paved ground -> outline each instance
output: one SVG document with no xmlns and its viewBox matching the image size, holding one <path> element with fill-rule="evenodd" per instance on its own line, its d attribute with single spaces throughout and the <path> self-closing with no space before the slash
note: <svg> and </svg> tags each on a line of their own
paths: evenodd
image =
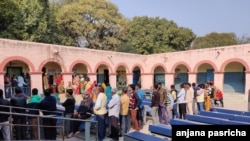
<svg viewBox="0 0 250 141">
<path fill-rule="evenodd" d="M 81 132 L 80 134 L 75 137 L 73 137 L 69 139 L 65 139 L 65 141 L 83 141 L 84 139 L 84 132 Z M 153 123 L 152 122 L 151 120 L 148 120 L 146 125 L 144 125 L 143 129 L 142 129 L 139 131 L 145 133 L 150 134 L 150 132 L 148 130 L 148 126 Z M 91 137 L 91 141 L 96 141 L 95 137 L 96 136 L 92 134 Z M 106 137 L 104 140 L 105 141 L 110 141 L 113 139 L 109 138 Z M 123 141 L 123 137 L 121 137 L 120 136 L 119 141 Z M 57 140 L 63 140 L 59 138 L 58 138 Z"/>
</svg>

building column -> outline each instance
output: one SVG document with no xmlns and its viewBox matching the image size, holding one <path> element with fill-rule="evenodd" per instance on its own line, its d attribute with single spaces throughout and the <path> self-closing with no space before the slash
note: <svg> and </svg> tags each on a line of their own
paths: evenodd
<svg viewBox="0 0 250 141">
<path fill-rule="evenodd" d="M 244 77 L 246 78 L 245 83 L 245 97 L 244 101 L 248 101 L 249 107 L 249 112 L 250 110 L 250 79 L 247 78 L 250 78 L 250 71 L 246 72 L 245 73 L 246 76 Z"/>
<path fill-rule="evenodd" d="M 87 77 L 89 77 L 91 83 L 94 83 L 92 82 L 97 81 L 97 73 L 89 73 L 88 72 Z"/>
<path fill-rule="evenodd" d="M 193 72 L 189 72 L 188 75 L 188 82 L 191 83 L 197 83 L 197 73 Z"/>
<path fill-rule="evenodd" d="M 4 92 L 5 91 L 4 88 L 4 78 L 5 72 L 0 72 L 0 90 L 1 88 Z M 5 93 L 4 96 L 5 98 Z"/>
<path fill-rule="evenodd" d="M 43 83 L 42 72 L 30 72 L 30 79 L 31 83 L 30 81 L 31 85 L 30 83 L 31 91 L 33 88 L 37 88 L 38 89 L 38 93 L 41 94 L 42 93 L 43 95 Z"/>
<path fill-rule="evenodd" d="M 215 86 L 223 91 L 224 91 L 224 72 L 214 72 L 214 84 Z"/>
<path fill-rule="evenodd" d="M 127 83 L 126 84 L 128 85 L 133 83 L 133 74 L 131 73 L 127 73 L 126 75 Z"/>
<path fill-rule="evenodd" d="M 68 82 L 72 82 L 72 73 L 70 72 L 66 72 L 68 73 L 62 73 L 64 84 L 65 88 L 68 84 Z"/>
<path fill-rule="evenodd" d="M 165 76 L 165 83 L 167 90 L 170 90 L 170 86 L 173 85 L 174 85 L 174 75 L 176 74 L 172 73 L 166 73 Z"/>
<path fill-rule="evenodd" d="M 111 87 L 113 88 L 117 88 L 116 83 L 116 73 L 110 73 L 109 76 L 109 82 Z"/>
<path fill-rule="evenodd" d="M 143 73 L 145 74 L 141 74 L 141 83 L 142 89 L 151 89 L 153 86 L 153 75 L 155 74 L 151 73 Z"/>
</svg>

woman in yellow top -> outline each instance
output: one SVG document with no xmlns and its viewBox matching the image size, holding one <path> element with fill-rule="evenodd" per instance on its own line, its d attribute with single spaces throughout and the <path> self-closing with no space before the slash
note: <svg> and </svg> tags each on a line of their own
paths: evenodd
<svg viewBox="0 0 250 141">
<path fill-rule="evenodd" d="M 205 102 L 205 109 L 206 111 L 210 111 L 211 104 L 210 99 L 210 95 L 209 97 L 208 93 L 206 89 L 204 94 Z"/>
</svg>

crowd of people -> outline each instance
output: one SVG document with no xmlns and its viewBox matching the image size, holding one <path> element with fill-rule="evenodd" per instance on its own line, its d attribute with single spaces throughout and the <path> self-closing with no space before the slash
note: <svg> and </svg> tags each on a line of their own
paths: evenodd
<svg viewBox="0 0 250 141">
<path fill-rule="evenodd" d="M 90 119 L 93 115 L 98 123 L 98 140 L 102 141 L 106 136 L 110 138 L 114 141 L 118 141 L 120 137 L 124 135 L 131 130 L 140 131 L 144 125 L 144 114 L 145 106 L 142 104 L 145 99 L 145 93 L 140 84 L 135 85 L 131 84 L 119 91 L 108 84 L 107 85 L 93 83 L 96 84 L 92 87 L 91 91 L 85 87 L 81 90 L 82 100 L 77 110 L 75 109 L 76 103 L 74 96 L 74 87 L 65 87 L 66 99 L 62 104 L 65 108 L 64 116 L 67 118 L 82 119 Z M 185 119 L 186 114 L 196 114 L 200 111 L 205 110 L 212 110 L 218 100 L 223 107 L 223 95 L 221 91 L 213 85 L 213 82 L 208 82 L 204 84 L 197 84 L 184 83 L 180 85 L 180 90 L 176 90 L 174 85 L 172 85 L 170 90 L 165 89 L 163 85 L 160 83 L 155 84 L 152 89 L 153 91 L 151 97 L 151 113 L 154 125 L 159 123 L 169 125 L 170 123 L 170 119 L 175 118 Z M 0 89 L 0 105 L 47 110 L 42 113 L 48 116 L 56 116 L 56 99 L 51 94 L 53 90 L 49 89 L 45 89 L 44 92 L 45 98 L 41 99 L 36 88 L 32 89 L 32 95 L 28 99 L 22 92 L 22 90 L 18 86 L 15 90 L 16 95 L 9 101 L 3 98 L 3 91 Z M 26 124 L 27 118 L 31 126 L 31 140 L 38 140 L 38 122 L 36 117 L 17 116 L 13 114 L 13 124 Z M 65 125 L 64 138 L 69 138 L 79 133 L 81 122 L 74 120 L 65 120 Z M 0 123 L 4 123 L 4 125 L 0 125 L 4 139 L 6 140 L 10 140 L 10 136 L 9 115 L 4 114 L 0 114 Z M 26 140 L 26 126 L 14 126 L 16 140 Z M 57 132 L 55 127 L 44 127 L 44 139 L 55 140 L 56 138 Z M 56 119 L 52 118 L 44 118 L 40 124 L 52 126 L 56 126 Z M 17 108 L 12 108 L 12 112 L 19 113 L 26 113 L 26 110 Z M 38 110 L 28 110 L 28 114 L 39 115 Z M 9 112 L 11 108 L 5 107 L 0 107 L 0 111 Z"/>
<path fill-rule="evenodd" d="M 27 122 L 30 124 L 31 138 L 28 139 L 38 140 L 38 122 L 39 124 L 37 117 L 40 113 L 39 114 L 39 110 L 43 111 L 43 115 L 50 116 L 56 116 L 56 112 L 57 110 L 56 105 L 56 101 L 55 97 L 51 96 L 51 90 L 49 89 L 44 90 L 44 94 L 45 96 L 42 100 L 41 98 L 38 94 L 38 89 L 34 88 L 32 90 L 32 95 L 29 99 L 25 94 L 24 95 L 22 89 L 16 86 L 15 91 L 15 96 L 14 96 L 9 100 L 4 99 L 3 94 L 3 90 L 0 89 L 0 111 L 3 112 L 7 112 L 16 113 L 20 115 L 13 114 L 13 115 L 2 113 L 0 115 L 0 123 L 5 123 L 0 125 L 2 131 L 3 139 L 9 141 L 11 140 L 10 135 L 10 131 L 13 131 L 12 134 L 14 140 L 28 140 L 27 133 Z M 44 131 L 44 138 L 47 140 L 56 140 L 56 135 L 57 135 L 55 127 L 51 128 L 52 127 L 43 127 Z M 47 126 L 56 126 L 56 119 L 54 118 L 42 118 L 42 125 Z M 13 129 L 10 130 L 10 122 L 14 123 Z M 29 114 L 34 116 L 26 116 L 26 114 Z M 31 110 L 27 110 L 27 108 L 33 109 Z M 12 108 L 9 106 L 13 106 Z"/>
<path fill-rule="evenodd" d="M 191 114 L 189 115 L 197 114 L 201 111 L 205 110 L 208 111 L 213 111 L 215 106 L 219 106 L 219 104 L 222 108 L 224 106 L 223 99 L 223 95 L 222 91 L 215 86 L 214 87 L 213 81 L 209 82 L 204 83 L 206 84 L 186 83 L 182 83 L 178 92 L 176 89 L 174 84 L 170 86 L 171 90 L 167 91 L 161 87 L 161 84 L 155 84 L 153 88 L 152 100 L 151 105 L 151 112 L 153 119 L 153 124 L 163 123 L 165 124 L 169 124 L 170 119 L 175 118 L 186 119 L 186 114 Z"/>
<path fill-rule="evenodd" d="M 107 92 L 107 87 L 103 87 L 103 85 L 99 85 L 96 87 L 95 92 L 98 95 L 95 102 L 88 91 L 83 91 L 82 94 L 83 99 L 80 104 L 79 108 L 75 112 L 73 108 L 75 105 L 75 101 L 73 97 L 73 90 L 71 89 L 66 90 L 67 99 L 65 101 L 62 105 L 65 107 L 66 116 L 74 118 L 87 119 L 91 117 L 91 113 L 95 115 L 95 118 L 98 123 L 98 139 L 101 141 L 107 136 L 108 137 L 115 141 L 118 141 L 120 136 L 122 136 L 128 132 L 131 128 L 138 131 L 143 128 L 143 106 L 142 101 L 144 97 L 144 92 L 141 88 L 141 85 L 137 84 L 137 85 L 130 84 L 127 88 L 122 89 L 120 93 L 116 88 L 111 88 L 111 96 Z M 65 133 L 65 138 L 69 138 L 79 133 L 79 128 L 80 124 L 79 121 L 74 121 L 72 122 L 68 121 L 66 125 L 68 129 Z"/>
<path fill-rule="evenodd" d="M 21 73 L 20 75 L 12 74 L 12 77 L 10 77 L 9 73 L 6 73 L 4 76 L 4 83 L 5 97 L 8 98 L 9 98 L 15 95 L 15 88 L 18 87 L 22 89 L 23 93 L 28 94 L 30 93 L 30 77 L 29 73 Z"/>
</svg>

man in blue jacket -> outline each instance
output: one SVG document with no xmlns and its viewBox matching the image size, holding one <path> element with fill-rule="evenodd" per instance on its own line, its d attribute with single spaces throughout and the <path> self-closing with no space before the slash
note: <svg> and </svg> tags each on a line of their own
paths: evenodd
<svg viewBox="0 0 250 141">
<path fill-rule="evenodd" d="M 144 106 L 142 101 L 144 100 L 145 96 L 145 92 L 141 89 L 141 85 L 140 84 L 136 84 L 135 89 L 138 96 L 140 98 L 139 109 L 137 113 L 137 118 L 138 116 L 137 120 L 138 119 L 139 126 L 142 130 L 144 124 L 143 122 L 144 110 Z"/>
</svg>

